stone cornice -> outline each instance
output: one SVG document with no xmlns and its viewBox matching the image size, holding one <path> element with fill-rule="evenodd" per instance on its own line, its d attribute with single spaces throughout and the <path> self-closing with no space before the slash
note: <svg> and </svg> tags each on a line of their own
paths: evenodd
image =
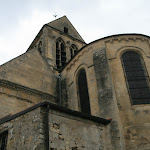
<svg viewBox="0 0 150 150">
<path fill-rule="evenodd" d="M 83 51 L 80 52 L 77 56 L 73 58 L 71 62 L 67 65 L 66 70 L 72 69 L 70 68 L 73 67 L 75 64 L 80 58 L 81 57 L 86 53 L 92 49 L 94 48 L 90 47 L 88 48 L 87 48 Z M 91 65 L 90 64 L 90 66 L 91 66 Z"/>
<path fill-rule="evenodd" d="M 126 39 L 127 41 L 131 40 L 135 40 L 140 39 L 143 41 L 145 41 L 145 39 L 148 43 L 150 48 L 150 37 L 146 35 L 140 34 L 130 33 L 132 34 L 118 34 L 105 37 L 101 38 L 91 42 L 92 43 L 87 44 L 80 49 L 72 59 L 70 59 L 68 63 L 58 71 L 61 73 L 64 69 L 68 68 L 69 70 L 69 66 L 73 65 L 72 61 L 73 62 L 78 60 L 75 58 L 80 56 L 77 56 L 81 54 L 78 54 L 82 52 L 80 51 L 86 51 L 87 49 L 87 47 L 91 46 L 91 48 L 93 44 L 98 42 L 101 41 L 105 42 L 105 43 L 114 41 L 115 40 L 122 41 L 120 40 Z"/>
<path fill-rule="evenodd" d="M 149 45 L 150 43 L 150 39 L 149 41 L 148 37 L 145 37 L 141 35 L 117 35 L 119 36 L 114 36 L 113 38 L 113 36 L 105 40 L 106 43 L 113 43 L 115 41 L 121 42 L 122 41 L 127 41 L 125 42 L 132 41 L 141 40 L 143 43 L 144 41 L 148 42 Z"/>
<path fill-rule="evenodd" d="M 46 98 L 55 100 L 57 98 L 49 94 L 38 90 L 23 86 L 24 85 L 20 85 L 16 83 L 15 83 L 5 80 L 0 79 L 0 86 L 4 86 L 9 88 L 14 89 L 18 91 L 22 91 L 30 94 L 35 94 L 41 96 L 42 98 Z"/>
<path fill-rule="evenodd" d="M 82 118 L 87 120 L 91 120 L 91 121 L 99 123 L 104 125 L 108 125 L 111 121 L 113 119 L 106 119 L 90 115 L 82 113 L 82 112 L 75 111 L 61 106 L 47 102 L 41 102 L 43 103 L 39 103 L 18 113 L 13 115 L 9 115 L 2 118 L 0 118 L 0 125 L 7 122 L 12 120 L 31 111 L 32 111 L 40 107 L 44 107 L 46 110 L 55 110 L 60 112 L 63 113 L 76 117 Z M 49 113 L 48 111 L 46 112 Z"/>
</svg>

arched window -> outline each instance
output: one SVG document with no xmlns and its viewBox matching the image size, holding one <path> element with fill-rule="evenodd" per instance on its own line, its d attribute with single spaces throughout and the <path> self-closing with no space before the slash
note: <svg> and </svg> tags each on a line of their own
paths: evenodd
<svg viewBox="0 0 150 150">
<path fill-rule="evenodd" d="M 78 83 L 78 89 L 80 102 L 81 112 L 88 114 L 90 114 L 90 108 L 89 95 L 88 91 L 87 82 L 86 73 L 84 69 L 81 69 L 79 72 L 78 77 L 78 81 L 77 79 Z"/>
<path fill-rule="evenodd" d="M 126 80 L 127 82 L 128 88 L 132 102 L 133 105 L 140 104 L 150 104 L 150 96 L 149 81 L 149 77 L 148 77 L 146 69 L 144 63 L 143 59 L 137 52 L 133 51 L 126 51 L 122 56 L 122 63 L 124 68 Z"/>
<path fill-rule="evenodd" d="M 62 39 L 60 38 L 58 38 L 56 42 L 56 65 L 58 69 L 62 66 L 64 66 L 66 63 L 66 52 L 65 45 Z"/>
<path fill-rule="evenodd" d="M 40 53 L 41 55 L 42 53 L 42 41 L 40 41 L 38 45 L 38 50 Z"/>
<path fill-rule="evenodd" d="M 77 52 L 78 50 L 75 44 L 73 44 L 70 46 L 70 50 L 71 58 L 73 58 L 73 57 Z"/>
</svg>

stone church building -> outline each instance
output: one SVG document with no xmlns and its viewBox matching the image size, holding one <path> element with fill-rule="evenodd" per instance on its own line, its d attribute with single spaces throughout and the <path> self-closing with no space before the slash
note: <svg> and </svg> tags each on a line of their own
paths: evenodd
<svg viewBox="0 0 150 150">
<path fill-rule="evenodd" d="M 64 16 L 43 26 L 25 53 L 0 66 L 0 150 L 92 150 L 150 150 L 150 56 L 150 37 L 142 34 L 123 34 L 110 36 L 99 39 L 87 44 L 85 42 L 68 19 Z"/>
</svg>

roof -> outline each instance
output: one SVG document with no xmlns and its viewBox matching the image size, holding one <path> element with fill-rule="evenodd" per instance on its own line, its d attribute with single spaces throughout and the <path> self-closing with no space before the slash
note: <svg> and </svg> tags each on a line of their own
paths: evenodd
<svg viewBox="0 0 150 150">
<path fill-rule="evenodd" d="M 108 36 L 101 38 L 100 38 L 89 43 L 84 46 L 78 51 L 77 52 L 73 57 L 72 59 L 71 59 L 58 71 L 61 72 L 67 67 L 70 62 L 72 62 L 73 58 L 75 57 L 79 54 L 77 53 L 79 53 L 84 49 L 89 46 L 97 42 L 104 40 L 105 41 L 109 40 L 113 38 L 117 38 L 127 36 L 142 36 L 146 38 L 149 38 L 150 40 L 150 36 L 142 34 L 134 33 L 128 33 L 124 34 L 117 34 Z"/>
<path fill-rule="evenodd" d="M 39 103 L 31 107 L 20 112 L 13 115 L 9 115 L 0 119 L 0 125 L 4 123 L 12 120 L 29 112 L 39 107 L 45 107 L 49 109 L 50 110 L 56 110 L 61 112 L 64 113 L 74 116 L 89 120 L 105 125 L 109 124 L 111 121 L 111 119 L 105 119 L 98 117 L 86 114 L 84 114 L 80 112 L 71 110 L 67 108 L 54 104 L 53 104 L 49 102 L 41 102 L 43 103 Z"/>
<path fill-rule="evenodd" d="M 64 16 L 62 17 L 57 19 L 44 25 L 43 26 L 40 30 L 39 32 L 34 39 L 30 45 L 27 50 L 28 51 L 34 48 L 35 44 L 39 39 L 43 33 L 43 29 L 46 27 L 48 27 L 60 32 L 62 34 L 64 34 L 76 40 L 85 44 L 86 44 L 82 37 L 81 36 L 69 20 L 66 16 Z M 68 28 L 69 29 L 68 34 L 65 34 L 64 32 L 64 27 Z"/>
<path fill-rule="evenodd" d="M 66 34 L 76 39 L 85 43 L 83 39 L 80 34 L 79 34 L 75 28 L 66 16 L 64 16 L 62 17 L 57 19 L 47 24 L 49 26 L 64 33 L 64 27 L 67 28 L 68 28 L 68 33 Z"/>
</svg>

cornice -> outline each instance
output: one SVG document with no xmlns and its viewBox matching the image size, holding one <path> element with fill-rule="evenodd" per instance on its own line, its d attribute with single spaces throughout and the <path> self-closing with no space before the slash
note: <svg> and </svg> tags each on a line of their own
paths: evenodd
<svg viewBox="0 0 150 150">
<path fill-rule="evenodd" d="M 15 83 L 5 80 L 0 79 L 0 86 L 4 86 L 9 88 L 14 89 L 18 91 L 22 91 L 27 93 L 30 94 L 35 94 L 41 96 L 41 98 L 44 98 L 53 99 L 53 100 L 57 98 L 47 93 L 34 89 L 21 85 L 20 85 L 16 83 Z"/>
<path fill-rule="evenodd" d="M 150 48 L 150 37 L 146 35 L 140 34 L 132 33 L 130 34 L 118 34 L 105 37 L 101 38 L 91 42 L 90 43 L 83 46 L 76 54 L 73 58 L 69 60 L 67 64 L 59 70 L 60 74 L 63 70 L 70 67 L 67 67 L 71 65 L 69 64 L 73 65 L 72 61 L 74 61 L 82 51 L 86 50 L 86 48 L 90 46 L 92 47 L 92 45 L 98 42 L 102 41 L 107 43 L 108 42 L 113 42 L 115 40 L 120 41 L 124 39 L 128 40 L 127 41 L 131 40 L 135 40 L 140 39 L 143 41 L 146 40 L 148 43 Z"/>
<path fill-rule="evenodd" d="M 146 37 L 144 37 L 140 35 L 121 35 L 119 36 L 120 35 L 113 37 L 113 36 L 107 39 L 105 39 L 105 43 L 113 43 L 115 41 L 121 42 L 124 41 L 128 42 L 129 41 L 134 41 L 141 40 L 143 43 L 145 41 L 149 43 L 150 45 L 150 39 L 149 39 Z"/>
<path fill-rule="evenodd" d="M 39 103 L 18 113 L 13 115 L 9 115 L 2 118 L 0 118 L 0 125 L 12 120 L 23 115 L 40 107 L 44 107 L 46 111 L 46 113 L 49 113 L 48 109 L 49 110 L 55 110 L 60 112 L 63 113 L 70 115 L 73 117 L 77 117 L 82 118 L 87 120 L 91 120 L 91 121 L 105 125 L 105 126 L 109 124 L 112 120 L 113 119 L 106 119 L 90 115 L 82 113 L 82 112 L 75 111 L 61 106 L 47 102 L 42 102 L 44 103 Z"/>
</svg>

